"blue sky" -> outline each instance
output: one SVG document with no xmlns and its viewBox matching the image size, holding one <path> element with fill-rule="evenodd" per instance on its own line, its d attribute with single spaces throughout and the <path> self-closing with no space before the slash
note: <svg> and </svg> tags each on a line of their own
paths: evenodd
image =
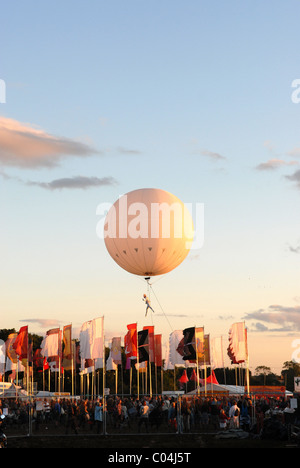
<svg viewBox="0 0 300 468">
<path fill-rule="evenodd" d="M 33 332 L 43 334 L 53 326 L 71 323 L 78 329 L 84 321 L 104 314 L 107 337 L 125 335 L 127 323 L 138 321 L 141 327 L 146 324 L 141 296 L 145 291 L 144 281 L 125 272 L 112 262 L 101 239 L 96 236 L 97 206 L 103 202 L 113 202 L 122 194 L 141 187 L 157 187 L 170 191 L 187 203 L 204 203 L 205 242 L 201 250 L 192 252 L 180 267 L 164 277 L 154 281 L 153 288 L 161 304 L 153 303 L 156 313 L 151 319 L 166 340 L 170 330 L 202 325 L 211 336 L 226 335 L 232 322 L 244 320 L 249 330 L 250 366 L 268 365 L 277 372 L 292 357 L 294 340 L 298 338 L 300 327 L 299 253 L 300 240 L 299 223 L 300 105 L 292 101 L 292 81 L 300 77 L 299 56 L 299 3 L 295 1 L 187 1 L 65 1 L 59 2 L 16 1 L 1 7 L 0 78 L 6 83 L 6 102 L 0 104 L 1 237 L 1 328 L 18 328 L 27 322 Z M 56 151 L 49 157 L 42 150 L 33 160 L 30 151 L 36 149 L 37 137 L 33 130 L 41 131 L 43 137 L 55 136 Z M 18 125 L 28 134 L 28 145 L 16 140 Z M 9 123 L 10 147 L 9 153 L 1 129 Z M 78 185 L 70 187 L 74 177 Z"/>
</svg>

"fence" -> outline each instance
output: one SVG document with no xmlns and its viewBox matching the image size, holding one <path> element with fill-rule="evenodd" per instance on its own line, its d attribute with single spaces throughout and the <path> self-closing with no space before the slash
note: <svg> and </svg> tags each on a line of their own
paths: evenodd
<svg viewBox="0 0 300 468">
<path fill-rule="evenodd" d="M 219 409 L 220 403 L 228 415 L 228 405 L 231 399 L 224 397 L 217 402 L 215 398 L 202 398 L 194 397 L 188 398 L 184 395 L 175 395 L 166 397 L 162 395 L 136 397 L 129 395 L 116 396 L 116 395 L 97 398 L 63 397 L 48 397 L 42 398 L 24 397 L 0 399 L 2 412 L 6 415 L 6 425 L 5 432 L 8 437 L 19 436 L 73 435 L 77 434 L 115 436 L 121 434 L 125 435 L 160 434 L 211 433 L 221 431 L 220 424 Z M 239 424 L 241 428 L 258 433 L 262 428 L 263 422 L 257 418 L 256 408 L 252 404 L 249 408 L 249 417 L 247 422 L 240 417 Z M 148 417 L 142 418 L 140 410 L 145 400 L 148 410 Z M 284 412 L 280 410 L 276 416 L 282 424 L 286 424 Z M 277 408 L 269 409 L 275 412 Z M 265 412 L 262 417 L 267 417 Z"/>
</svg>

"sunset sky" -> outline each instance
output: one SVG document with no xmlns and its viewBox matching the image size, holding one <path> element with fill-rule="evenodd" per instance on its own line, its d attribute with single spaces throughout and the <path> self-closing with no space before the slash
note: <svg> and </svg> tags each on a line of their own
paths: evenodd
<svg viewBox="0 0 300 468">
<path fill-rule="evenodd" d="M 300 355 L 300 261 L 300 98 L 299 5 L 299 1 L 177 1 L 100 0 L 39 2 L 18 0 L 1 6 L 0 51 L 0 83 L 5 83 L 5 101 L 0 103 L 0 254 L 0 328 L 18 328 L 27 324 L 30 332 L 44 335 L 48 329 L 72 323 L 75 336 L 83 322 L 104 315 L 105 337 L 125 336 L 127 323 L 138 322 L 138 327 L 153 324 L 165 343 L 171 331 L 192 326 L 203 326 L 210 337 L 223 335 L 226 349 L 230 324 L 244 320 L 248 330 L 250 370 L 264 364 L 279 374 L 284 362 Z M 161 188 L 174 194 L 185 203 L 204 205 L 204 242 L 201 248 L 192 250 L 187 258 L 177 269 L 152 281 L 151 302 L 156 313 L 146 318 L 142 295 L 147 292 L 146 280 L 126 272 L 113 262 L 97 232 L 97 207 L 102 203 L 113 203 L 122 194 L 143 187 Z"/>
</svg>

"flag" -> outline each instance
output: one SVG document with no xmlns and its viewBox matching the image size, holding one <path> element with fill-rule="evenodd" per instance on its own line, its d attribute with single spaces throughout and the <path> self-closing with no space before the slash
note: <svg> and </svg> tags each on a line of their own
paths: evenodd
<svg viewBox="0 0 300 468">
<path fill-rule="evenodd" d="M 149 358 L 150 362 L 155 362 L 155 347 L 154 330 L 154 326 L 146 326 L 142 328 L 144 329 L 142 330 L 148 330 L 149 344 Z"/>
<path fill-rule="evenodd" d="M 72 343 L 74 362 L 74 369 L 78 372 L 79 372 L 81 363 L 80 352 L 80 342 L 76 341 L 73 341 Z"/>
<path fill-rule="evenodd" d="M 184 339 L 182 330 L 174 330 L 169 336 L 169 356 L 168 363 L 170 369 L 170 364 L 173 366 L 186 366 L 186 362 L 183 359 L 183 345 Z"/>
<path fill-rule="evenodd" d="M 191 327 L 183 330 L 177 330 L 173 332 L 169 335 L 169 346 L 170 356 L 169 360 L 172 365 L 175 366 L 193 367 L 195 362 L 196 353 L 195 344 L 195 327 Z"/>
<path fill-rule="evenodd" d="M 138 372 L 139 370 L 139 373 L 146 373 L 147 371 L 148 362 L 146 361 L 142 361 L 144 362 L 135 363 L 135 367 Z"/>
<path fill-rule="evenodd" d="M 60 368 L 59 363 L 59 359 L 58 355 L 56 356 L 51 356 L 48 358 L 47 359 L 48 365 L 50 369 L 51 372 L 59 372 Z"/>
<path fill-rule="evenodd" d="M 81 359 L 103 359 L 103 348 L 104 344 L 103 337 L 103 316 L 84 323 L 81 328 L 79 337 L 80 343 L 80 351 Z"/>
<path fill-rule="evenodd" d="M 92 319 L 91 335 L 92 339 L 92 343 L 91 358 L 96 360 L 97 359 L 103 359 L 104 337 L 104 329 L 103 331 L 104 325 L 104 317 L 100 317 L 93 320 Z"/>
<path fill-rule="evenodd" d="M 17 333 L 13 333 L 9 335 L 5 343 L 6 347 L 6 355 L 9 360 L 14 363 L 17 363 L 18 357 L 16 351 L 13 346 L 14 343 L 18 335 Z"/>
<path fill-rule="evenodd" d="M 42 372 L 49 369 L 49 364 L 46 357 L 44 357 L 42 361 L 42 365 L 38 370 L 38 372 Z"/>
<path fill-rule="evenodd" d="M 35 350 L 33 357 L 33 363 L 35 368 L 38 372 L 42 371 L 43 367 L 43 363 L 45 358 L 43 357 L 41 353 L 41 349 L 39 348 Z"/>
<path fill-rule="evenodd" d="M 108 371 L 113 370 L 117 370 L 117 365 L 114 361 L 112 357 L 112 341 L 110 344 L 110 351 L 109 356 L 106 363 L 106 370 Z"/>
<path fill-rule="evenodd" d="M 112 338 L 110 354 L 113 361 L 115 365 L 121 365 L 121 337 L 115 337 L 113 338 Z"/>
<path fill-rule="evenodd" d="M 163 364 L 163 369 L 165 370 L 169 370 L 174 368 L 174 367 L 171 361 L 170 348 L 170 341 L 171 337 L 169 335 L 169 338 L 164 345 L 164 356 L 165 356 Z"/>
<path fill-rule="evenodd" d="M 197 358 L 198 364 L 202 364 L 200 363 L 203 362 L 204 358 L 204 327 L 196 327 L 195 330 L 195 343 L 197 355 Z"/>
<path fill-rule="evenodd" d="M 223 351 L 222 342 L 222 336 L 218 337 L 216 337 L 211 340 L 211 351 L 212 367 L 215 368 L 220 368 L 224 367 Z"/>
<path fill-rule="evenodd" d="M 62 359 L 62 364 L 65 370 L 71 370 L 72 368 L 72 326 L 70 325 L 65 325 L 63 329 L 63 338 Z"/>
<path fill-rule="evenodd" d="M 136 358 L 132 358 L 128 357 L 127 359 L 126 357 L 126 370 L 131 370 L 129 369 L 134 368 L 136 361 L 137 363 Z"/>
<path fill-rule="evenodd" d="M 183 360 L 193 362 L 195 362 L 196 358 L 196 350 L 195 331 L 195 327 L 191 327 L 183 330 Z"/>
<path fill-rule="evenodd" d="M 132 359 L 136 359 L 137 357 L 137 324 L 135 323 L 133 324 L 127 325 L 128 332 L 127 333 L 124 339 L 126 357 Z"/>
<path fill-rule="evenodd" d="M 204 337 L 204 364 L 209 365 L 210 365 L 210 336 L 209 334 L 205 334 Z"/>
<path fill-rule="evenodd" d="M 43 365 L 43 369 L 44 371 L 49 369 L 49 364 L 46 358 L 44 358 Z"/>
<path fill-rule="evenodd" d="M 6 353 L 6 346 L 4 340 L 1 345 L 1 339 L 0 341 L 0 376 L 1 376 L 5 373 L 5 369 Z"/>
<path fill-rule="evenodd" d="M 244 322 L 237 322 L 232 325 L 229 331 L 229 345 L 227 349 L 227 354 L 231 360 L 232 364 L 238 364 L 246 361 L 248 357 L 247 342 L 247 334 Z"/>
<path fill-rule="evenodd" d="M 13 344 L 13 348 L 14 348 L 19 358 L 19 360 L 27 359 L 28 355 L 28 326 L 25 326 L 20 328 L 19 332 Z"/>
<path fill-rule="evenodd" d="M 28 348 L 28 364 L 32 369 L 33 365 L 33 343 L 32 339 L 29 339 Z"/>
<path fill-rule="evenodd" d="M 138 332 L 138 350 L 139 362 L 149 361 L 149 331 L 147 328 L 146 330 L 142 330 Z"/>
<path fill-rule="evenodd" d="M 54 329 L 48 330 L 41 344 L 41 352 L 42 356 L 47 357 L 51 357 L 60 355 L 59 354 L 59 339 L 60 331 L 59 327 Z"/>
<path fill-rule="evenodd" d="M 160 334 L 156 334 L 158 335 L 154 335 L 155 356 L 155 365 L 158 367 L 162 367 L 162 335 Z"/>
</svg>

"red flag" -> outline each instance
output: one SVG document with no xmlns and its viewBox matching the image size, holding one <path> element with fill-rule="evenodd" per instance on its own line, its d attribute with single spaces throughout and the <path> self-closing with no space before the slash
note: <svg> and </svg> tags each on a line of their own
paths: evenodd
<svg viewBox="0 0 300 468">
<path fill-rule="evenodd" d="M 19 360 L 26 359 L 27 359 L 28 355 L 28 326 L 25 326 L 20 328 L 18 335 L 15 340 L 12 346 L 15 350 L 19 358 Z"/>
<path fill-rule="evenodd" d="M 192 376 L 191 374 L 190 380 L 195 381 L 197 381 L 198 377 L 197 379 L 197 375 L 195 369 L 193 369 Z"/>
<path fill-rule="evenodd" d="M 125 350 L 126 356 L 132 358 L 136 358 L 137 356 L 137 324 L 135 323 L 133 324 L 127 325 L 128 332 L 127 333 L 124 340 L 125 342 Z"/>
<path fill-rule="evenodd" d="M 41 350 L 40 348 L 35 350 L 33 357 L 33 363 L 36 369 L 38 370 L 42 369 L 43 365 L 43 356 L 41 354 Z"/>
<path fill-rule="evenodd" d="M 157 367 L 162 367 L 162 335 L 160 334 L 154 336 L 155 348 L 155 363 Z"/>
<path fill-rule="evenodd" d="M 46 357 L 45 356 L 43 363 L 43 370 L 48 370 L 49 369 L 49 365 Z"/>
</svg>

